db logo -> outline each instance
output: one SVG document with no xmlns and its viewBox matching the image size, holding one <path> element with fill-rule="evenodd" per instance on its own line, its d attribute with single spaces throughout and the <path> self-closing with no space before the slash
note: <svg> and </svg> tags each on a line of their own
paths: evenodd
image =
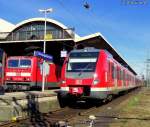
<svg viewBox="0 0 150 127">
<path fill-rule="evenodd" d="M 82 84 L 82 80 L 76 80 L 76 84 Z"/>
</svg>

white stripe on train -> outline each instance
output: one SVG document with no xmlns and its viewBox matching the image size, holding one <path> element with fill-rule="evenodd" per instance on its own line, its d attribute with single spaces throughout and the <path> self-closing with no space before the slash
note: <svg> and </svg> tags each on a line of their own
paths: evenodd
<svg viewBox="0 0 150 127">
<path fill-rule="evenodd" d="M 129 87 L 125 86 L 123 87 L 111 87 L 105 88 L 107 87 L 103 88 L 91 88 L 91 91 L 111 91 L 115 90 L 128 89 L 135 87 L 133 86 L 127 86 Z M 61 87 L 61 90 L 64 91 L 69 91 L 69 87 Z"/>
<path fill-rule="evenodd" d="M 18 73 L 14 72 L 8 72 L 7 71 L 6 76 L 29 76 L 27 77 L 31 76 L 31 73 L 25 72 Z"/>
</svg>

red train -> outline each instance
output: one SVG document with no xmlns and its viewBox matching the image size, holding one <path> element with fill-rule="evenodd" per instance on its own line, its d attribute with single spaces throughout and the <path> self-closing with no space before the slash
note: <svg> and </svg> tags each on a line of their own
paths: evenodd
<svg viewBox="0 0 150 127">
<path fill-rule="evenodd" d="M 14 90 L 15 89 L 24 89 L 37 88 L 41 88 L 42 80 L 42 71 L 43 59 L 40 58 L 35 56 L 11 56 L 13 57 L 8 57 L 6 62 L 5 73 L 5 85 L 7 88 L 8 89 Z M 53 62 L 49 61 L 46 61 L 46 75 L 45 82 L 46 80 L 45 87 L 48 88 L 58 87 L 57 82 L 58 84 L 58 78 L 56 74 L 56 66 Z"/>
<path fill-rule="evenodd" d="M 118 63 L 108 51 L 100 49 L 96 49 L 91 47 L 82 49 L 72 50 L 69 55 L 64 62 L 62 69 L 60 91 L 58 94 L 58 98 L 60 103 L 61 108 L 62 107 L 66 106 L 70 99 L 80 100 L 81 99 L 90 99 L 107 100 L 111 100 L 113 96 L 114 95 L 127 90 L 132 89 L 139 86 L 141 82 L 140 81 L 140 80 L 136 78 L 136 76 L 125 67 Z"/>
</svg>

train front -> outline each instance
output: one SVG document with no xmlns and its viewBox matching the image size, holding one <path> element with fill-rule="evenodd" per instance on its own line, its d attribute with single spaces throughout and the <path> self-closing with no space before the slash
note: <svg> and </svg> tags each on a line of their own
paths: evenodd
<svg viewBox="0 0 150 127">
<path fill-rule="evenodd" d="M 7 89 L 13 90 L 24 89 L 29 89 L 29 85 L 31 81 L 31 78 L 33 74 L 31 73 L 32 69 L 32 57 L 28 57 L 18 56 L 14 57 L 16 56 L 12 57 L 9 57 L 7 60 L 7 62 L 5 72 L 5 82 Z"/>
<path fill-rule="evenodd" d="M 61 88 L 58 99 L 62 102 L 69 98 L 77 98 L 75 99 L 84 98 L 88 98 L 92 97 L 92 89 L 97 86 L 100 82 L 98 73 L 97 69 L 99 54 L 100 50 L 99 49 L 89 48 L 84 48 L 86 49 L 75 50 L 71 51 L 70 55 L 69 56 L 64 63 L 62 70 L 61 83 Z"/>
</svg>

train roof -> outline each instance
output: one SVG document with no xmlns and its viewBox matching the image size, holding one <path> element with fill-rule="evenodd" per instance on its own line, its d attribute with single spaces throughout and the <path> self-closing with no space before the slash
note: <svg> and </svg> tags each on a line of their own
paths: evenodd
<svg viewBox="0 0 150 127">
<path fill-rule="evenodd" d="M 88 47 L 94 47 L 98 49 L 105 49 L 110 53 L 112 54 L 113 58 L 117 61 L 122 65 L 130 70 L 133 74 L 137 75 L 137 74 L 133 69 L 127 62 L 120 53 L 119 54 L 116 50 L 109 42 L 101 33 L 96 33 L 94 34 L 93 34 L 86 36 L 78 38 L 75 39 L 76 46 L 79 48 Z"/>
<path fill-rule="evenodd" d="M 71 51 L 71 53 L 80 52 L 88 52 L 86 51 L 91 52 L 99 52 L 100 50 L 101 49 L 97 49 L 93 47 L 86 47 L 83 49 L 75 49 Z"/>
</svg>

